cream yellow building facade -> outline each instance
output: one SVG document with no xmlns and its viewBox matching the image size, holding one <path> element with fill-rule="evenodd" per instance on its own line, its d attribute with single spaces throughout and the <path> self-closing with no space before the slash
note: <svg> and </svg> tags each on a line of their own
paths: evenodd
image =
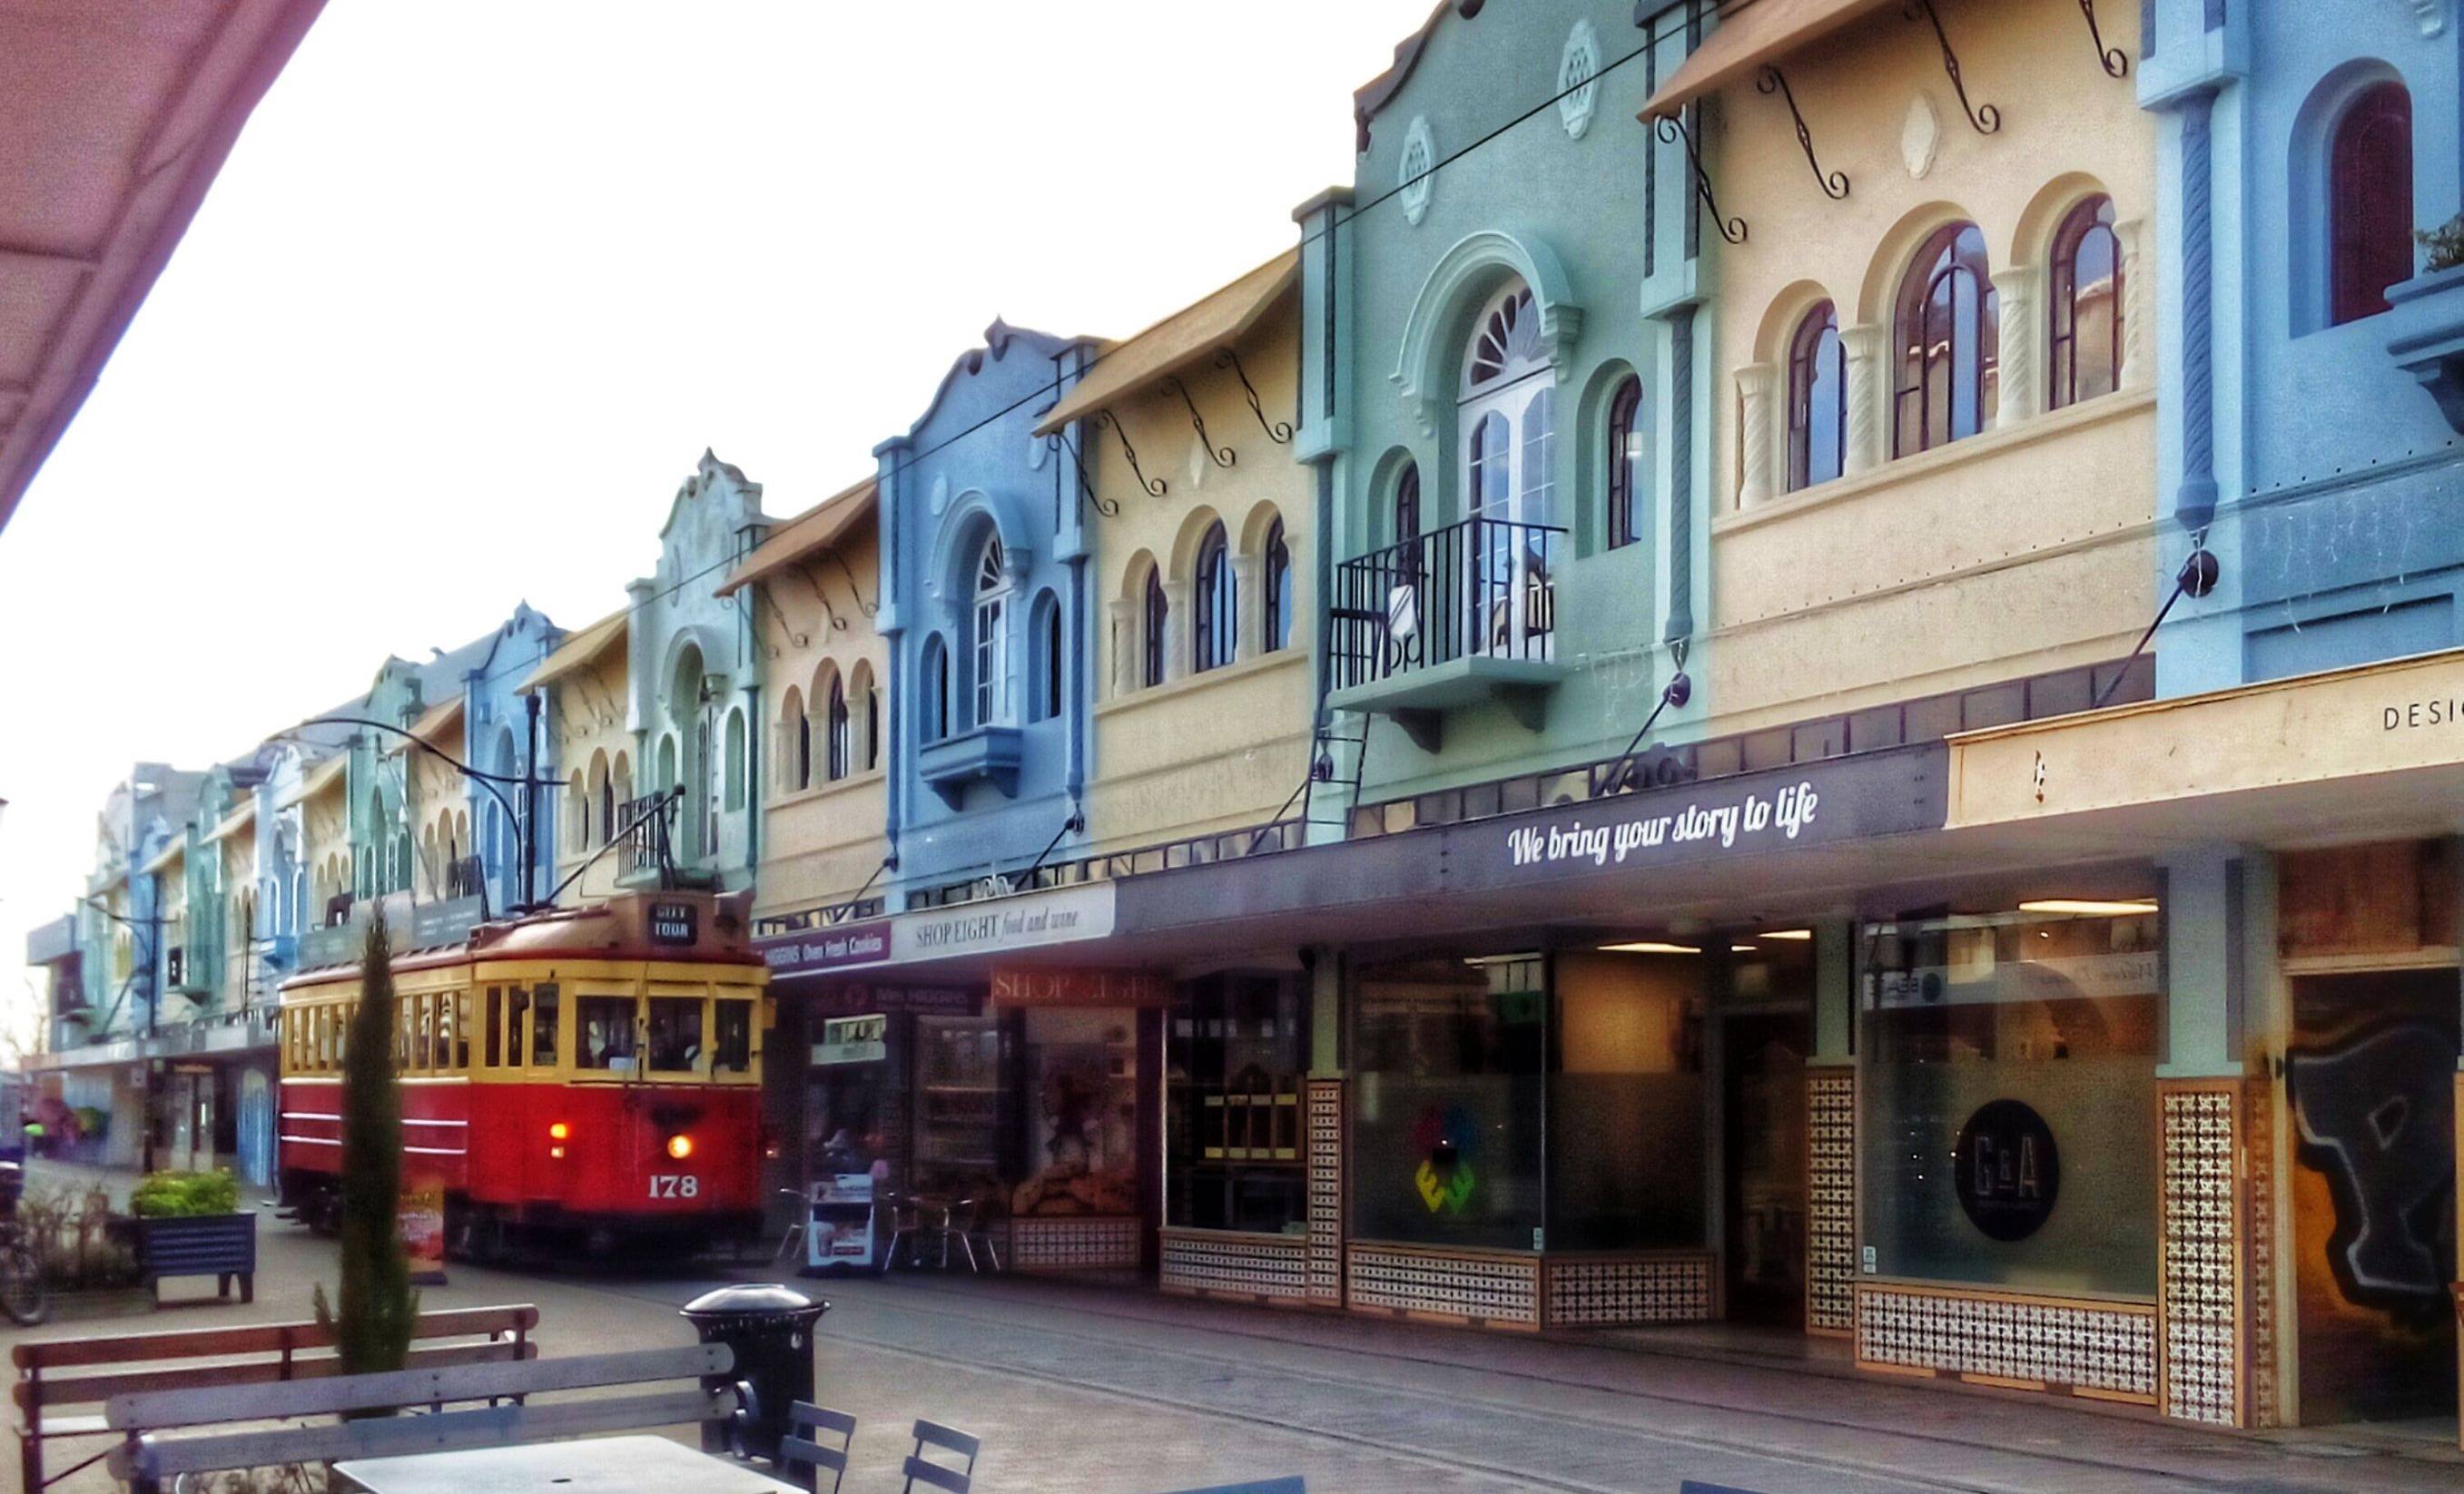
<svg viewBox="0 0 2464 1494">
<path fill-rule="evenodd" d="M 635 795 L 634 738 L 625 716 L 628 687 L 627 610 L 621 609 L 574 633 L 519 688 L 545 695 L 545 729 L 555 741 L 555 760 L 568 769 L 555 866 L 559 903 L 569 907 L 605 899 L 616 891 L 623 851 L 609 845 Z"/>
</svg>

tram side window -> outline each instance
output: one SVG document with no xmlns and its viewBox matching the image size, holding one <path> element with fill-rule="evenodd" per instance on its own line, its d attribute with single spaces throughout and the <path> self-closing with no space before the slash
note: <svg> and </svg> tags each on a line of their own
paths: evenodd
<svg viewBox="0 0 2464 1494">
<path fill-rule="evenodd" d="M 714 1070 L 717 1073 L 746 1074 L 750 1069 L 752 1026 L 754 1003 L 749 1000 L 720 999 L 715 1004 Z"/>
<path fill-rule="evenodd" d="M 532 1064 L 541 1066 L 554 1066 L 560 1060 L 561 990 L 556 982 L 541 982 L 532 991 Z"/>
<path fill-rule="evenodd" d="M 508 987 L 505 1028 L 507 1047 L 505 1062 L 508 1066 L 518 1068 L 523 1066 L 530 1008 L 529 995 L 522 987 Z"/>
<path fill-rule="evenodd" d="M 698 1069 L 702 1054 L 703 1003 L 700 998 L 653 997 L 649 1000 L 649 1067 L 655 1071 L 691 1072 Z"/>
<path fill-rule="evenodd" d="M 577 1005 L 579 1044 L 577 1067 L 629 1072 L 635 1067 L 635 1006 L 631 997 L 581 997 Z"/>
<path fill-rule="evenodd" d="M 455 1070 L 466 1071 L 471 1067 L 471 1038 L 468 1030 L 471 1005 L 471 992 L 457 990 L 445 998 L 450 1003 L 446 1035 L 451 1046 L 450 1063 Z"/>
<path fill-rule="evenodd" d="M 428 994 L 417 994 L 405 1002 L 409 1021 L 411 1066 L 416 1070 L 429 1070 L 434 1066 L 434 996 Z"/>
</svg>

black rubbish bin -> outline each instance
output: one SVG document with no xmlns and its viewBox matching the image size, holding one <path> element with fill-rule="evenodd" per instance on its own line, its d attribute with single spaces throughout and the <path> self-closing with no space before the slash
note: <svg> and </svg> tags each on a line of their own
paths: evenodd
<svg viewBox="0 0 2464 1494">
<path fill-rule="evenodd" d="M 709 1380 L 710 1389 L 722 1389 L 740 1382 L 750 1388 L 751 1399 L 735 1419 L 733 1452 L 775 1461 L 781 1439 L 788 1434 L 792 1402 L 814 1400 L 816 1386 L 814 1327 L 830 1307 L 779 1283 L 723 1287 L 699 1297 L 681 1309 L 705 1343 L 724 1343 L 734 1351 L 734 1371 Z M 729 1427 L 706 1422 L 702 1433 L 705 1452 L 729 1452 Z"/>
</svg>

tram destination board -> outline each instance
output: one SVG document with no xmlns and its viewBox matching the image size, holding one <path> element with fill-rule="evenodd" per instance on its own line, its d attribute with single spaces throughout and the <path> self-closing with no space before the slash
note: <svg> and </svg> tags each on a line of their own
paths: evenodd
<svg viewBox="0 0 2464 1494">
<path fill-rule="evenodd" d="M 662 946 L 691 946 L 696 942 L 698 932 L 698 911 L 694 905 L 685 902 L 653 902 L 649 910 L 648 928 L 649 942 Z"/>
</svg>

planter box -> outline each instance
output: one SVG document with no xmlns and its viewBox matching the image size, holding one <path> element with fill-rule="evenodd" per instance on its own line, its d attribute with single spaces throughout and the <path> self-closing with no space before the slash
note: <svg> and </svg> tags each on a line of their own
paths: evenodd
<svg viewBox="0 0 2464 1494">
<path fill-rule="evenodd" d="M 2435 401 L 2452 427 L 2464 432 L 2464 267 L 2424 273 L 2387 289 L 2391 310 L 2387 314 L 2387 348 L 2392 361 L 2416 378 Z"/>
<path fill-rule="evenodd" d="M 159 1304 L 162 1278 L 210 1275 L 218 1277 L 219 1296 L 228 1298 L 234 1277 L 240 1283 L 243 1302 L 253 1302 L 253 1272 L 256 1262 L 255 1213 L 245 1212 L 215 1216 L 140 1218 L 133 1220 L 138 1259 L 145 1284 Z"/>
</svg>

